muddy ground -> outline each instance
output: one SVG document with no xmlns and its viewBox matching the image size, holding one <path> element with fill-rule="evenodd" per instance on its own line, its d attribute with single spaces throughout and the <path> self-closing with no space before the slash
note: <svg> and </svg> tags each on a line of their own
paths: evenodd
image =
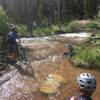
<svg viewBox="0 0 100 100">
<path fill-rule="evenodd" d="M 94 94 L 93 95 L 93 99 L 95 100 L 99 100 L 100 96 L 100 84 L 99 86 L 100 80 L 100 72 L 93 70 L 84 69 L 76 67 L 73 65 L 71 63 L 63 54 L 67 49 L 65 46 L 67 43 L 63 41 L 63 42 L 49 40 L 47 39 L 34 39 L 36 40 L 32 40 L 25 43 L 23 43 L 23 45 L 26 51 L 27 61 L 26 63 L 18 62 L 18 64 L 14 66 L 10 65 L 9 66 L 8 70 L 4 71 L 3 70 L 3 75 L 0 76 L 0 83 L 1 81 L 0 88 L 0 100 L 63 100 L 68 96 L 76 95 L 77 93 L 77 88 L 76 79 L 75 79 L 78 74 L 82 72 L 89 72 L 95 75 L 97 80 L 97 88 Z M 45 94 L 40 92 L 39 87 L 40 87 L 42 83 L 50 73 L 61 75 L 66 81 L 66 83 L 61 84 L 58 89 L 57 93 L 51 94 Z"/>
</svg>

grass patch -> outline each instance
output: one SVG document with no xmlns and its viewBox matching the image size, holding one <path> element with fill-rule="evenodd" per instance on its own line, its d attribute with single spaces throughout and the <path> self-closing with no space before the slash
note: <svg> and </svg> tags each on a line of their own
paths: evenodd
<svg viewBox="0 0 100 100">
<path fill-rule="evenodd" d="M 34 28 L 33 28 L 32 32 L 33 36 L 44 36 L 54 34 L 62 34 L 70 32 L 68 33 L 72 32 L 70 33 L 75 32 L 76 32 L 76 33 L 84 31 L 85 33 L 85 31 L 100 30 L 100 23 L 96 21 L 88 21 L 88 23 L 81 23 L 81 21 L 73 20 L 75 21 L 71 21 L 71 22 L 60 25 L 55 24 L 57 25 L 52 25 L 47 27 L 43 26 L 45 27 L 40 27 L 38 26 Z M 25 25 L 18 25 L 18 31 L 20 36 L 28 36 L 28 33 Z M 98 35 L 100 36 L 99 33 Z"/>
<path fill-rule="evenodd" d="M 92 31 L 96 30 L 100 30 L 100 23 L 97 21 L 90 21 L 86 23 L 85 24 L 80 22 L 81 21 L 73 20 L 75 21 L 71 21 L 68 25 L 64 26 L 63 30 L 64 28 L 64 31 L 69 32 L 78 32 L 87 31 L 91 31 L 94 30 Z"/>
<path fill-rule="evenodd" d="M 35 36 L 41 36 L 50 35 L 52 31 L 51 28 L 45 27 L 37 27 L 32 30 L 32 35 Z M 29 34 L 28 33 L 25 25 L 18 25 L 17 28 L 18 28 L 18 32 L 19 36 L 24 37 L 24 36 L 28 36 Z"/>
<path fill-rule="evenodd" d="M 73 21 L 71 22 L 63 28 L 65 30 L 63 31 L 70 32 L 77 32 L 81 30 L 82 29 L 82 25 L 76 21 Z"/>
<path fill-rule="evenodd" d="M 44 27 L 40 28 L 42 27 L 38 27 L 34 29 L 33 28 L 32 34 L 35 36 L 41 36 L 50 35 L 52 31 L 51 29 L 47 27 Z"/>
<path fill-rule="evenodd" d="M 82 47 L 76 47 L 75 50 L 75 54 L 72 58 L 72 62 L 76 65 L 84 68 L 89 68 L 100 69 L 100 47 L 93 47 L 89 46 L 85 47 L 86 46 Z"/>
<path fill-rule="evenodd" d="M 92 21 L 83 26 L 86 30 L 96 30 L 100 29 L 100 23 L 99 23 L 96 21 Z"/>
</svg>

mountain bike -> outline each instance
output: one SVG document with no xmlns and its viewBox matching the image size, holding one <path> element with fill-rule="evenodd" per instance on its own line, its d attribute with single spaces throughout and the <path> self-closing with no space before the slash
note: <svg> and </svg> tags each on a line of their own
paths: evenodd
<svg viewBox="0 0 100 100">
<path fill-rule="evenodd" d="M 26 57 L 25 50 L 21 44 L 21 42 L 17 42 L 18 52 L 18 60 L 22 61 L 26 61 Z"/>
<path fill-rule="evenodd" d="M 72 45 L 65 45 L 65 49 L 66 47 L 67 49 L 64 53 L 65 56 L 69 59 L 73 56 L 74 52 L 74 49 Z"/>
<path fill-rule="evenodd" d="M 4 67 L 5 69 L 8 64 L 8 57 L 7 57 L 9 50 L 0 50 L 0 71 L 4 69 Z"/>
<path fill-rule="evenodd" d="M 23 47 L 20 42 L 17 42 L 17 49 L 16 52 L 11 52 L 8 47 L 6 50 L 0 50 L 0 66 L 2 66 L 1 69 L 3 66 L 7 66 L 8 64 L 13 64 L 16 63 L 16 61 L 21 61 L 22 62 L 22 61 L 26 61 L 25 50 Z M 15 48 L 16 49 L 16 48 Z M 17 53 L 16 53 L 17 52 Z"/>
</svg>

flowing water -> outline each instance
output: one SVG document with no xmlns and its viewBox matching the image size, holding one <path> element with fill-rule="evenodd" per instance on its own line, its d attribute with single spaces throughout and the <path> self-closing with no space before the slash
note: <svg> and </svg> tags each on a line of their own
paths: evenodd
<svg viewBox="0 0 100 100">
<path fill-rule="evenodd" d="M 82 72 L 89 72 L 95 75 L 97 80 L 97 87 L 96 91 L 93 95 L 94 100 L 99 100 L 100 96 L 100 85 L 99 87 L 100 79 L 100 73 L 94 70 L 87 70 L 75 67 L 76 66 L 73 66 L 63 54 L 67 49 L 65 46 L 67 43 L 79 43 L 80 39 L 81 41 L 82 39 L 73 38 L 69 39 L 71 40 L 70 42 L 68 37 L 67 40 L 65 37 L 59 36 L 57 36 L 52 37 L 48 37 L 36 38 L 26 39 L 22 39 L 23 42 L 22 43 L 26 50 L 27 59 L 27 63 L 18 62 L 15 66 L 13 66 L 9 65 L 9 70 L 3 71 L 3 75 L 0 76 L 0 100 L 64 100 L 67 96 L 71 96 L 77 94 L 77 86 L 76 81 L 75 79 L 78 74 Z M 45 94 L 40 92 L 39 88 L 43 82 L 47 77 L 50 73 L 61 75 L 66 81 L 65 83 L 61 83 L 57 90 L 57 92 L 52 94 Z"/>
</svg>

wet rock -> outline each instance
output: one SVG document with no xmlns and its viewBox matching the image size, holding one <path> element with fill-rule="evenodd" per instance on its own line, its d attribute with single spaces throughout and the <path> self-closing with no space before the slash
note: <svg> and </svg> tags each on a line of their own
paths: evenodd
<svg viewBox="0 0 100 100">
<path fill-rule="evenodd" d="M 55 89 L 52 85 L 46 84 L 45 84 L 41 86 L 40 89 L 41 92 L 47 94 L 52 94 L 57 92 L 56 87 Z"/>
<path fill-rule="evenodd" d="M 45 94 L 53 94 L 58 92 L 58 87 L 60 87 L 61 83 L 65 83 L 65 82 L 64 78 L 60 75 L 54 74 L 49 74 L 47 78 L 42 84 L 40 87 L 40 92 L 44 93 Z"/>
<path fill-rule="evenodd" d="M 34 70 L 32 68 L 29 63 L 30 62 L 25 63 L 20 61 L 17 61 L 16 65 L 15 65 L 17 70 L 23 75 L 28 76 L 34 78 L 35 78 Z"/>
<path fill-rule="evenodd" d="M 12 71 L 6 74 L 2 77 L 2 81 L 0 78 L 0 82 L 2 82 L 2 85 L 0 87 L 0 100 L 23 100 L 31 98 L 29 99 L 32 100 L 34 99 L 34 95 L 32 93 L 35 91 L 37 91 L 38 84 L 34 82 L 34 79 L 29 77 L 30 76 L 25 77 L 27 76 L 23 76 L 17 71 L 19 70 L 13 69 Z"/>
<path fill-rule="evenodd" d="M 49 74 L 47 78 L 47 80 L 51 79 L 59 83 L 66 83 L 65 79 L 60 75 L 54 74 Z"/>
<path fill-rule="evenodd" d="M 5 77 L 1 78 L 0 79 L 0 85 L 1 85 L 7 81 L 8 81 L 12 78 L 8 77 L 3 78 Z"/>
</svg>

